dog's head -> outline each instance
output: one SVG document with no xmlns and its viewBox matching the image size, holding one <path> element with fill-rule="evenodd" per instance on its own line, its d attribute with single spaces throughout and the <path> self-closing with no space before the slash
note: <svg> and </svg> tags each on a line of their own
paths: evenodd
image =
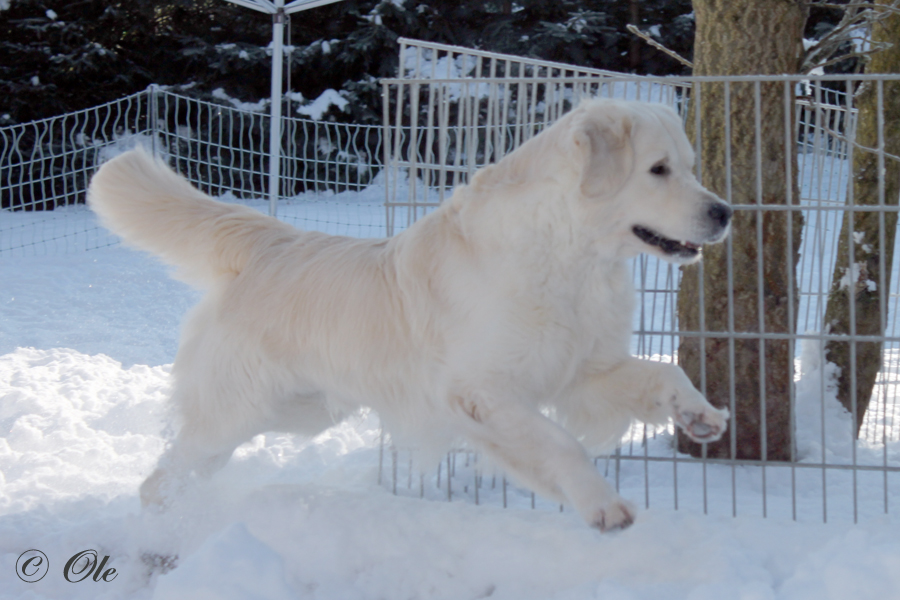
<svg viewBox="0 0 900 600">
<path fill-rule="evenodd" d="M 728 234 L 732 212 L 728 205 L 701 185 L 694 175 L 694 152 L 682 128 L 681 120 L 671 108 L 660 104 L 610 100 L 591 100 L 582 103 L 558 124 L 559 131 L 550 136 L 560 135 L 571 140 L 570 164 L 576 173 L 578 202 L 587 223 L 615 239 L 619 256 L 631 256 L 646 252 L 675 263 L 684 264 L 699 260 L 702 245 L 722 241 Z"/>
</svg>

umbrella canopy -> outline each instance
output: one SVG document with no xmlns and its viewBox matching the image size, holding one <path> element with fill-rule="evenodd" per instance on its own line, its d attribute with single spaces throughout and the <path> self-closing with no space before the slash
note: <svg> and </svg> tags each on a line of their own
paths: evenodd
<svg viewBox="0 0 900 600">
<path fill-rule="evenodd" d="M 286 4 L 284 0 L 226 0 L 226 1 L 255 10 L 275 15 L 279 10 L 283 10 L 285 14 L 290 14 L 304 10 L 340 1 L 342 0 L 295 0 Z"/>
</svg>

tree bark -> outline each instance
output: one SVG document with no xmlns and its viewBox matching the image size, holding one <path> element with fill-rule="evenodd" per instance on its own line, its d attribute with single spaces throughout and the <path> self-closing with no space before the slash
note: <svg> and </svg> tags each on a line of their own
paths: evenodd
<svg viewBox="0 0 900 600">
<path fill-rule="evenodd" d="M 632 34 L 629 44 L 629 64 L 631 72 L 638 72 L 641 65 L 642 41 Z M 640 27 L 640 7 L 639 0 L 630 0 L 629 7 L 629 23 L 636 27 Z"/>
<path fill-rule="evenodd" d="M 799 256 L 802 216 L 799 211 L 745 209 L 735 211 L 729 242 L 705 248 L 702 264 L 684 267 L 677 308 L 681 338 L 677 358 L 688 375 L 713 404 L 733 409 L 731 432 L 707 447 L 707 457 L 786 460 L 793 458 L 790 399 L 793 382 L 793 343 L 788 340 L 689 336 L 690 332 L 795 333 L 790 316 L 796 313 L 799 300 L 794 272 Z M 725 139 L 725 85 L 707 82 L 694 88 L 687 128 L 693 135 L 695 112 L 699 104 L 701 128 L 701 178 L 705 186 L 736 205 L 799 205 L 795 133 L 793 125 L 794 97 L 793 84 L 759 83 L 759 121 L 756 116 L 757 96 L 755 83 L 730 83 L 730 139 Z M 803 32 L 808 10 L 806 0 L 693 0 L 696 23 L 694 54 L 694 75 L 796 74 L 801 66 Z M 680 434 L 678 450 L 700 456 L 702 447 Z M 730 147 L 730 172 L 726 167 L 726 147 Z M 793 176 L 788 178 L 786 156 Z M 791 124 L 786 135 L 786 116 Z"/>
<path fill-rule="evenodd" d="M 825 314 L 825 329 L 827 333 L 882 336 L 887 316 L 897 212 L 869 211 L 845 212 L 840 234 L 837 258 Z M 883 362 L 881 342 L 850 342 L 831 340 L 825 345 L 826 358 L 842 369 L 838 381 L 838 399 L 856 417 L 857 431 L 861 428 L 877 376 Z M 900 163 L 889 158 L 884 159 L 884 174 L 879 174 L 878 154 L 856 147 L 853 152 L 853 176 L 852 195 L 847 201 L 851 206 L 866 207 L 878 206 L 883 199 L 884 205 L 897 205 L 900 194 Z M 867 69 L 869 73 L 900 73 L 900 15 L 894 14 L 873 26 L 872 37 L 875 41 L 893 42 L 893 47 L 874 54 Z M 868 82 L 857 100 L 858 114 L 855 140 L 860 147 L 875 148 L 879 145 L 878 132 L 879 119 L 877 84 Z M 900 156 L 900 83 L 893 81 L 883 83 L 883 122 L 885 151 Z M 851 323 L 851 298 L 855 315 L 855 329 Z M 852 251 L 854 266 L 850 269 L 849 260 Z M 876 4 L 888 4 L 889 0 L 878 0 Z"/>
</svg>

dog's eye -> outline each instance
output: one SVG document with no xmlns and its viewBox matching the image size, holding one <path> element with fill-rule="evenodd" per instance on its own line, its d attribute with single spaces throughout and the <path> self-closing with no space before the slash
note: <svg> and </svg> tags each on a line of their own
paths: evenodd
<svg viewBox="0 0 900 600">
<path fill-rule="evenodd" d="M 662 176 L 669 174 L 669 169 L 666 164 L 660 163 L 655 164 L 650 170 L 651 173 L 655 175 Z"/>
</svg>

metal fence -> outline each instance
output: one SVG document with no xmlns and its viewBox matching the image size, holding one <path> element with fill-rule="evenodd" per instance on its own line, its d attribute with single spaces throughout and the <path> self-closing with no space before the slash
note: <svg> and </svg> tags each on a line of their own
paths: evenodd
<svg viewBox="0 0 900 600">
<path fill-rule="evenodd" d="M 607 96 L 668 103 L 681 114 L 696 146 L 700 176 L 708 170 L 702 159 L 707 110 L 751 116 L 756 124 L 738 140 L 725 119 L 726 163 L 739 145 L 757 153 L 750 176 L 737 180 L 730 174 L 717 192 L 757 223 L 751 227 L 762 238 L 761 223 L 775 214 L 802 215 L 798 263 L 792 271 L 791 326 L 786 332 L 767 330 L 764 309 L 757 329 L 684 327 L 676 306 L 682 272 L 653 258 L 641 257 L 633 263 L 639 298 L 632 352 L 653 360 L 680 361 L 679 350 L 687 339 L 732 345 L 749 338 L 767 347 L 785 339 L 792 348 L 786 359 L 794 384 L 787 393 L 791 433 L 787 460 L 692 457 L 678 451 L 673 428 L 632 427 L 616 454 L 597 458 L 598 467 L 647 505 L 696 506 L 704 511 L 729 514 L 781 514 L 798 518 L 865 517 L 889 511 L 900 488 L 900 418 L 897 401 L 900 364 L 900 330 L 897 323 L 900 276 L 878 291 L 883 330 L 876 335 L 828 333 L 824 320 L 845 215 L 871 213 L 880 219 L 876 240 L 845 234 L 846 253 L 864 244 L 881 246 L 879 272 L 894 273 L 886 244 L 892 238 L 898 198 L 886 196 L 885 168 L 897 162 L 884 143 L 885 100 L 900 77 L 848 76 L 701 78 L 658 78 L 632 76 L 402 39 L 400 73 L 384 82 L 384 127 L 364 127 L 286 118 L 280 216 L 302 227 L 361 236 L 393 235 L 436 206 L 478 167 L 499 160 L 588 96 Z M 20 256 L 43 252 L 69 252 L 113 244 L 117 241 L 82 215 L 85 188 L 93 171 L 104 160 L 140 142 L 165 155 L 178 170 L 211 194 L 261 200 L 266 196 L 268 115 L 191 99 L 168 90 L 155 88 L 94 109 L 32 123 L 0 128 L 0 256 Z M 397 493 L 540 507 L 544 502 L 490 474 L 470 451 L 452 452 L 428 480 L 414 469 L 407 453 L 387 444 L 381 475 Z M 824 345 L 834 340 L 882 342 L 882 365 L 858 437 L 853 419 L 837 402 Z M 787 205 L 762 202 L 764 109 L 773 93 L 783 108 L 782 139 L 791 152 L 782 152 Z M 858 206 L 853 191 L 854 156 L 876 156 L 882 193 L 875 205 Z M 856 140 L 859 92 L 866 87 L 876 90 L 878 101 L 868 116 L 882 133 L 879 142 L 863 148 Z M 718 400 L 733 407 L 741 400 L 734 388 Z M 735 201 L 740 189 L 757 191 L 755 201 Z M 847 279 L 852 284 L 866 281 L 850 267 Z M 706 83 L 720 86 L 717 92 L 700 95 Z M 760 493 L 744 495 L 748 480 Z M 761 251 L 754 272 L 765 272 Z M 765 361 L 753 378 L 765 380 Z M 764 409 L 759 436 L 766 440 Z M 734 360 L 724 369 L 736 379 Z"/>
<path fill-rule="evenodd" d="M 481 166 L 501 159 L 588 96 L 615 97 L 666 103 L 678 110 L 695 145 L 698 177 L 704 177 L 703 147 L 710 110 L 724 115 L 726 176 L 716 191 L 732 203 L 737 214 L 749 215 L 750 234 L 759 240 L 751 267 L 758 275 L 759 289 L 769 292 L 764 255 L 764 222 L 779 218 L 802 220 L 797 267 L 789 266 L 788 328 L 767 330 L 766 300 L 757 291 L 758 326 L 745 330 L 730 324 L 721 329 L 685 326 L 678 317 L 677 296 L 683 272 L 646 255 L 633 263 L 639 298 L 632 352 L 649 359 L 677 362 L 686 340 L 696 339 L 704 355 L 712 344 L 737 345 L 748 339 L 766 349 L 753 375 L 762 407 L 752 435 L 759 436 L 763 451 L 755 458 L 741 457 L 736 441 L 750 425 L 732 421 L 724 456 L 693 458 L 678 451 L 679 441 L 672 427 L 656 429 L 635 425 L 613 457 L 598 457 L 598 464 L 620 484 L 643 493 L 645 505 L 681 505 L 690 497 L 705 512 L 781 514 L 796 518 L 857 518 L 889 512 L 893 495 L 900 492 L 900 406 L 897 401 L 900 364 L 900 330 L 897 324 L 900 278 L 892 276 L 889 289 L 879 289 L 881 331 L 874 334 L 830 333 L 824 322 L 845 215 L 870 213 L 881 217 L 874 239 L 863 239 L 861 232 L 843 235 L 851 256 L 857 246 L 880 244 L 880 283 L 896 269 L 885 240 L 892 240 L 898 197 L 885 197 L 884 165 L 898 159 L 884 150 L 885 94 L 896 94 L 899 76 L 713 77 L 673 78 L 631 76 L 401 38 L 399 76 L 383 80 L 388 233 L 404 228 L 433 208 Z M 402 449 L 387 446 L 381 474 L 395 492 L 484 501 L 540 505 L 540 498 L 509 487 L 502 476 L 486 478 L 476 455 L 464 449 L 450 454 L 425 486 Z M 849 412 L 836 400 L 836 372 L 828 364 L 826 344 L 845 340 L 854 348 L 866 342 L 880 341 L 882 365 L 858 433 L 855 417 L 865 404 L 853 389 Z M 776 344 L 788 345 L 783 361 L 792 381 L 782 395 L 791 432 L 782 449 L 772 447 L 768 410 L 778 401 L 770 391 L 767 408 L 766 356 Z M 872 155 L 879 165 L 881 195 L 874 205 L 856 206 L 851 183 L 855 156 Z M 778 140 L 785 145 L 776 161 L 783 165 L 781 205 L 764 198 L 771 162 L 763 135 L 773 105 L 780 108 Z M 869 87 L 878 99 L 867 107 L 869 121 L 878 125 L 879 141 L 863 148 L 856 140 L 859 94 Z M 733 352 L 724 370 L 732 388 L 717 401 L 733 409 L 745 399 L 736 395 L 737 363 Z M 751 148 L 750 172 L 739 173 L 736 154 Z M 741 479 L 751 479 L 760 492 L 752 498 L 741 495 Z M 731 240 L 727 241 L 729 285 L 736 265 Z M 854 286 L 866 279 L 850 267 L 845 277 Z M 713 376 L 701 361 L 701 391 Z M 754 124 L 738 132 L 740 118 Z M 857 301 L 850 293 L 850 322 Z M 734 312 L 735 300 L 729 294 L 727 311 Z M 779 459 L 771 459 L 772 450 L 783 450 Z M 820 491 L 810 502 L 809 489 Z M 685 484 L 697 494 L 685 494 Z"/>
<path fill-rule="evenodd" d="M 8 217 L 0 223 L 0 256 L 27 255 L 53 248 L 61 252 L 102 247 L 118 241 L 88 219 L 71 217 L 84 209 L 85 193 L 92 174 L 107 159 L 140 144 L 167 158 L 170 164 L 209 194 L 244 200 L 261 199 L 267 195 L 269 117 L 267 113 L 194 99 L 153 85 L 145 91 L 97 107 L 42 120 L 0 128 L 0 206 Z M 317 121 L 289 116 L 283 118 L 283 152 L 280 196 L 296 209 L 286 211 L 282 218 L 310 228 L 344 226 L 350 233 L 377 237 L 385 234 L 381 218 L 360 223 L 354 203 L 346 203 L 338 224 L 319 222 L 319 218 L 334 219 L 336 194 L 365 189 L 381 171 L 381 127 Z"/>
</svg>

